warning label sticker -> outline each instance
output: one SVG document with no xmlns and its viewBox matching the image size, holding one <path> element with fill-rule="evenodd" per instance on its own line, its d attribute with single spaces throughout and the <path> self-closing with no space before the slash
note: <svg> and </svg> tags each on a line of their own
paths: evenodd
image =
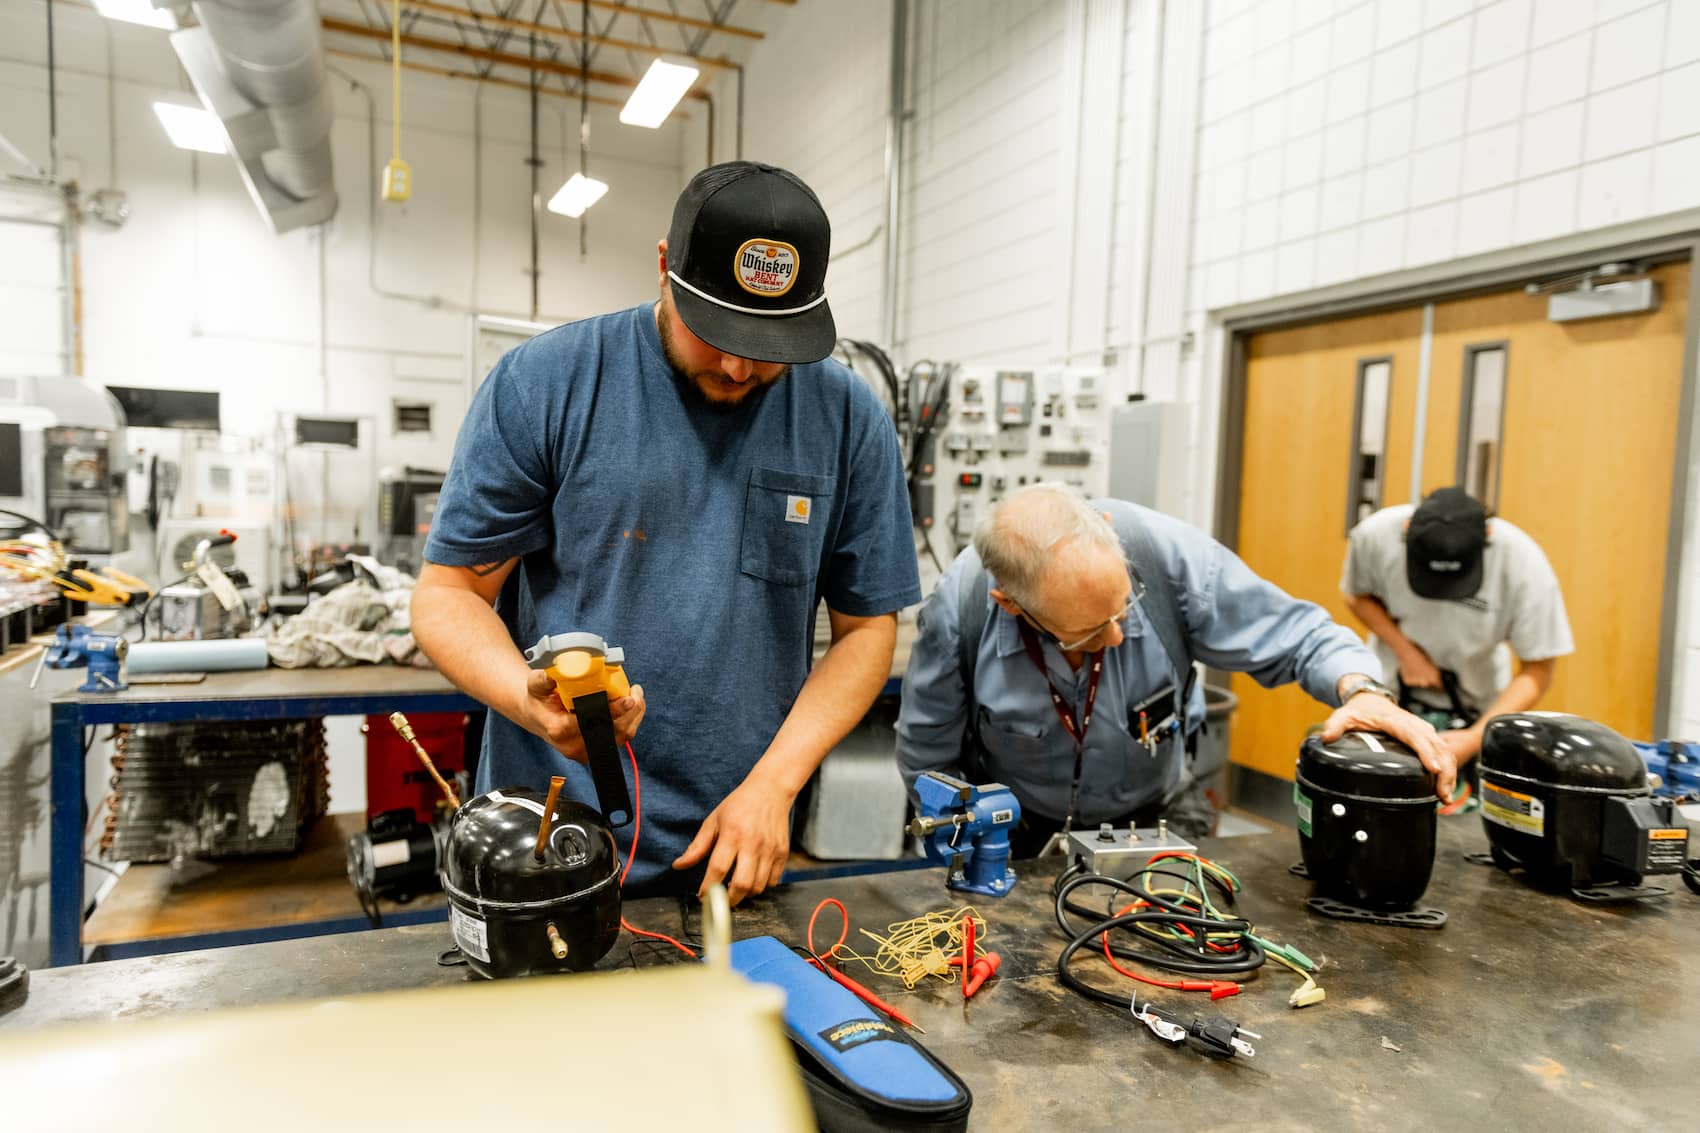
<svg viewBox="0 0 1700 1133">
<path fill-rule="evenodd" d="M 1502 826 L 1539 836 L 1544 834 L 1544 805 L 1540 799 L 1497 785 L 1485 782 L 1482 785 L 1482 814 L 1486 820 Z"/>
<path fill-rule="evenodd" d="M 1687 863 L 1688 832 L 1686 828 L 1659 828 L 1648 831 L 1647 863 L 1649 870 L 1679 872 Z"/>
<path fill-rule="evenodd" d="M 486 922 L 481 919 L 470 916 L 451 906 L 449 911 L 453 938 L 463 952 L 483 962 L 490 962 L 487 941 Z"/>
<path fill-rule="evenodd" d="M 1302 836 L 1312 836 L 1312 801 L 1302 791 L 1295 782 L 1293 793 L 1293 800 L 1297 817 L 1297 827 Z"/>
</svg>

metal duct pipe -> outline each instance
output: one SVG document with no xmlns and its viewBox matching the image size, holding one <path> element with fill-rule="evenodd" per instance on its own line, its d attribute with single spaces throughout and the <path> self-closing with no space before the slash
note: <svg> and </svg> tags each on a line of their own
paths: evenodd
<svg viewBox="0 0 1700 1133">
<path fill-rule="evenodd" d="M 899 229 L 904 163 L 904 135 L 906 120 L 909 12 L 907 0 L 894 0 L 893 8 L 889 110 L 887 129 L 885 168 L 886 209 L 883 275 L 883 302 L 881 322 L 881 345 L 894 356 L 899 354 L 897 340 L 899 265 Z"/>
<path fill-rule="evenodd" d="M 195 0 L 194 9 L 215 47 L 220 64 L 236 89 L 267 111 L 278 146 L 260 156 L 262 167 L 278 188 L 301 201 L 332 188 L 330 133 L 332 120 L 318 12 L 312 0 Z"/>
</svg>

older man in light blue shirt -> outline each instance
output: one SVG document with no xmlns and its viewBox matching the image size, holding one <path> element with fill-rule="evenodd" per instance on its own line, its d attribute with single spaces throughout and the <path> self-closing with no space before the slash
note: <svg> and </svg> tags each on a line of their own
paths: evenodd
<svg viewBox="0 0 1700 1133">
<path fill-rule="evenodd" d="M 1086 501 L 1061 484 L 1023 488 L 995 508 L 924 604 L 903 687 L 897 750 L 906 784 L 931 769 L 1009 785 L 1023 806 L 1023 822 L 1013 841 L 1018 857 L 1033 853 L 1059 828 L 1166 817 L 1187 835 L 1206 834 L 1209 816 L 1187 771 L 1186 751 L 1204 717 L 1202 688 L 1192 679 L 1191 661 L 1250 674 L 1265 688 L 1296 681 L 1314 698 L 1334 708 L 1323 733 L 1330 739 L 1352 729 L 1385 732 L 1409 744 L 1449 793 L 1455 768 L 1430 725 L 1397 707 L 1395 694 L 1379 683 L 1380 665 L 1361 641 L 1314 604 L 1297 600 L 1260 578 L 1224 546 L 1180 521 L 1120 500 Z M 964 648 L 960 626 L 979 622 L 974 648 Z M 1149 577 L 1129 563 L 1128 548 L 1135 547 Z M 1166 649 L 1159 623 L 1166 619 L 1172 647 Z M 1298 736 L 1268 738 L 1297 748 Z"/>
</svg>

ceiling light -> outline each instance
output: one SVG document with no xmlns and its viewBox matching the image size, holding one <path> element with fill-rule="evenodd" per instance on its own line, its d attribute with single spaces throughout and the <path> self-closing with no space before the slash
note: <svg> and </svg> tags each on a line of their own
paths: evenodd
<svg viewBox="0 0 1700 1133">
<path fill-rule="evenodd" d="M 167 30 L 173 30 L 178 26 L 171 12 L 155 9 L 150 0 L 93 0 L 97 12 L 106 18 Z"/>
<path fill-rule="evenodd" d="M 651 128 L 659 127 L 695 81 L 700 72 L 697 68 L 656 59 L 627 101 L 620 114 L 621 123 Z"/>
<path fill-rule="evenodd" d="M 216 116 L 202 108 L 166 102 L 155 102 L 152 107 L 171 140 L 179 148 L 222 154 L 228 152 L 227 137 L 223 126 Z"/>
<path fill-rule="evenodd" d="M 573 218 L 578 218 L 607 192 L 609 186 L 604 182 L 587 177 L 581 173 L 575 173 L 547 203 L 548 210 Z"/>
</svg>

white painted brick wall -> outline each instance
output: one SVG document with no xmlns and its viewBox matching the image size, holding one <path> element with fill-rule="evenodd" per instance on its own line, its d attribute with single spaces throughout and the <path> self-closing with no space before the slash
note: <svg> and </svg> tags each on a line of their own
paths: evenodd
<svg viewBox="0 0 1700 1133">
<path fill-rule="evenodd" d="M 1588 0 L 1426 0 L 1364 0 L 1321 16 L 1327 4 L 1212 4 L 1206 41 L 1197 226 L 1204 233 L 1219 225 L 1246 234 L 1237 250 L 1230 239 L 1200 241 L 1195 262 L 1206 307 L 1223 307 L 1362 275 L 1388 272 L 1571 234 L 1700 205 L 1700 183 L 1680 179 L 1700 155 L 1700 5 L 1678 0 L 1594 4 Z M 1340 207 L 1320 209 L 1315 233 L 1304 223 L 1308 197 L 1282 199 L 1275 271 L 1240 255 L 1269 241 L 1254 231 L 1270 220 L 1266 199 L 1309 173 L 1318 150 L 1323 153 L 1323 196 Z M 1319 81 L 1327 91 L 1324 126 L 1313 126 L 1311 108 Z M 1214 186 L 1218 178 L 1236 181 L 1250 174 L 1246 195 Z M 1353 243 L 1358 247 L 1357 271 L 1343 273 Z M 1318 246 L 1311 272 L 1303 266 L 1313 238 Z"/>
</svg>

